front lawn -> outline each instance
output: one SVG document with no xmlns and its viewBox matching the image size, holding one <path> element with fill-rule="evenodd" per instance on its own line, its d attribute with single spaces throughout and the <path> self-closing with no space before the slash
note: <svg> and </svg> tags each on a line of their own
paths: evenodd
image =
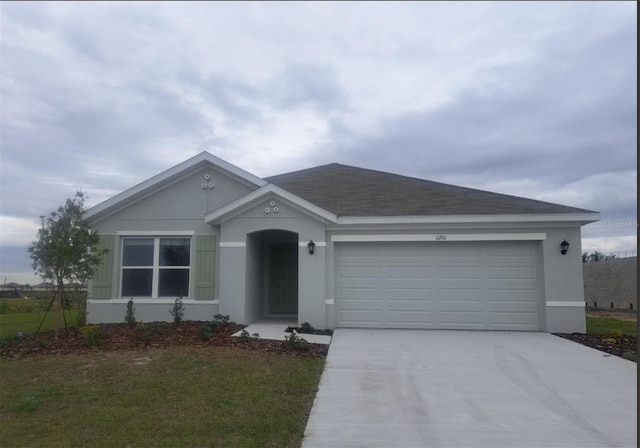
<svg viewBox="0 0 640 448">
<path fill-rule="evenodd" d="M 318 385 L 325 358 L 296 356 L 232 347 L 205 346 L 201 347 L 178 346 L 159 349 L 86 353 L 74 355 L 37 356 L 16 360 L 0 359 L 1 378 L 0 397 L 0 446 L 13 447 L 45 446 L 50 447 L 163 447 L 194 446 L 205 447 L 296 447 L 300 445 L 306 422 Z"/>
<path fill-rule="evenodd" d="M 41 331 L 53 329 L 55 320 L 55 310 L 50 310 L 45 316 L 45 311 L 38 311 L 23 313 L 14 313 L 0 314 L 0 338 L 14 336 L 21 332 L 25 334 L 35 333 L 42 321 L 42 326 Z M 68 326 L 76 326 L 76 312 L 65 310 L 64 315 Z M 63 320 L 61 326 L 64 332 L 64 322 Z"/>
<path fill-rule="evenodd" d="M 612 318 L 598 317 L 591 317 L 587 316 L 586 320 L 587 330 L 587 334 L 594 334 L 611 335 L 611 330 L 618 330 L 622 331 L 624 335 L 633 336 L 637 336 L 637 322 L 625 321 Z"/>
</svg>

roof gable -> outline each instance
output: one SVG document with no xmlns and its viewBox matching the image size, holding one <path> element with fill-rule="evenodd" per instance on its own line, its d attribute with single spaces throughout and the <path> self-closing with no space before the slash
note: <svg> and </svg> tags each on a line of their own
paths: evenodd
<svg viewBox="0 0 640 448">
<path fill-rule="evenodd" d="M 241 182 L 259 189 L 268 183 L 264 180 L 233 165 L 207 152 L 203 152 L 147 180 L 99 204 L 89 209 L 85 215 L 85 219 L 92 220 L 102 216 L 107 215 L 114 210 L 119 208 L 125 204 L 129 204 L 134 202 L 138 199 L 146 196 L 151 192 L 165 188 L 170 185 L 177 179 L 192 171 L 204 166 L 213 166 L 233 178 Z"/>
<path fill-rule="evenodd" d="M 379 217 L 396 216 L 490 215 L 595 214 L 592 211 L 530 199 L 452 185 L 334 163 L 317 167 L 270 177 L 264 179 L 286 190 L 339 216 Z"/>
<path fill-rule="evenodd" d="M 263 187 L 233 202 L 228 204 L 209 214 L 205 218 L 205 222 L 212 224 L 217 224 L 225 221 L 239 214 L 258 203 L 262 200 L 272 195 L 276 195 L 288 201 L 298 207 L 298 209 L 308 214 L 327 221 L 337 223 L 337 217 L 333 214 L 319 207 L 315 204 L 309 202 L 273 184 L 268 184 Z"/>
</svg>

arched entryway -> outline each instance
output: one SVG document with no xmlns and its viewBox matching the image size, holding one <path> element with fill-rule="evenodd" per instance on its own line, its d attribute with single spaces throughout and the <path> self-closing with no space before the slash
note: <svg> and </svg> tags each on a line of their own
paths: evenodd
<svg viewBox="0 0 640 448">
<path fill-rule="evenodd" d="M 250 313 L 254 319 L 265 318 L 296 318 L 298 313 L 298 233 L 275 229 L 261 231 L 252 233 L 247 236 L 247 303 L 250 309 Z"/>
</svg>

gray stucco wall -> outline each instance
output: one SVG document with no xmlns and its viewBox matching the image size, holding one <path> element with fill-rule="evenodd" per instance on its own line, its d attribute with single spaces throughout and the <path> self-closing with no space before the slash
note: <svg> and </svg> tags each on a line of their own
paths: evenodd
<svg viewBox="0 0 640 448">
<path fill-rule="evenodd" d="M 207 213 L 243 196 L 257 188 L 240 179 L 225 174 L 213 166 L 196 168 L 184 173 L 160 186 L 151 193 L 142 194 L 121 204 L 105 216 L 97 216 L 88 223 L 102 235 L 115 235 L 119 232 L 149 232 L 149 236 L 162 236 L 163 232 L 191 232 L 195 235 L 213 235 L 219 241 L 219 229 L 205 223 L 204 217 Z M 112 271 L 112 300 L 89 300 L 87 321 L 94 323 L 105 322 L 123 322 L 127 298 L 120 298 L 120 276 L 121 242 L 117 236 L 112 251 L 114 261 Z M 192 303 L 191 297 L 184 297 L 186 311 L 185 318 L 197 320 L 211 320 L 214 314 L 218 313 L 219 276 L 216 275 L 213 296 Z M 141 298 L 136 300 L 136 318 L 141 321 L 170 320 L 168 312 L 173 302 L 166 304 L 167 299 L 147 299 Z M 190 279 L 190 292 L 192 296 L 195 291 L 195 273 L 192 268 Z M 195 248 L 196 237 L 192 239 L 191 267 L 195 265 Z M 216 251 L 216 267 L 219 263 L 220 253 Z M 203 183 L 207 183 L 206 188 L 202 188 Z M 213 188 L 209 188 L 209 183 L 213 183 Z"/>
<path fill-rule="evenodd" d="M 237 322 L 249 323 L 261 317 L 264 297 L 261 293 L 262 285 L 254 280 L 256 271 L 260 269 L 254 257 L 261 255 L 255 252 L 259 236 L 252 235 L 265 230 L 284 230 L 298 234 L 298 314 L 300 322 L 307 321 L 316 328 L 326 328 L 325 293 L 326 278 L 325 273 L 325 223 L 302 212 L 293 204 L 276 196 L 268 196 L 238 215 L 220 224 L 220 313 L 230 315 L 231 319 Z M 313 255 L 309 254 L 306 245 L 311 239 L 318 244 Z M 279 211 L 273 212 L 272 200 Z M 264 211 L 269 207 L 269 213 Z"/>
<path fill-rule="evenodd" d="M 637 257 L 624 258 L 583 263 L 585 299 L 588 307 L 615 309 L 632 309 L 637 310 L 637 282 L 638 272 Z"/>
</svg>

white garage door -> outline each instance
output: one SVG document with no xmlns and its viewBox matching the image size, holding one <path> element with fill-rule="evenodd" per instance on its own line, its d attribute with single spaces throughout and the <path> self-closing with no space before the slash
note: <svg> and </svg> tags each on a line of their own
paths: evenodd
<svg viewBox="0 0 640 448">
<path fill-rule="evenodd" d="M 539 330 L 541 326 L 536 243 L 530 242 L 460 242 L 426 243 L 336 243 L 337 263 L 337 292 L 338 326 L 345 327 L 522 330 Z"/>
</svg>

